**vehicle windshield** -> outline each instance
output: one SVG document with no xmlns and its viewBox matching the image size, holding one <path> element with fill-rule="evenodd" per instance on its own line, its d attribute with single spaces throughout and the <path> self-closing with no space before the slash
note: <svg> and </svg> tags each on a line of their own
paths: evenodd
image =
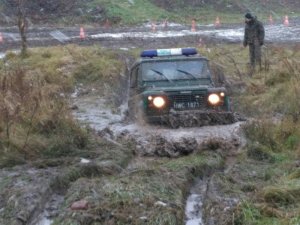
<svg viewBox="0 0 300 225">
<path fill-rule="evenodd" d="M 180 61 L 167 61 L 145 62 L 142 65 L 142 81 L 157 81 L 164 80 L 168 81 L 181 80 L 187 80 L 206 79 L 210 79 L 210 73 L 207 64 L 206 60 L 201 61 L 199 60 L 195 61 L 187 60 Z"/>
</svg>

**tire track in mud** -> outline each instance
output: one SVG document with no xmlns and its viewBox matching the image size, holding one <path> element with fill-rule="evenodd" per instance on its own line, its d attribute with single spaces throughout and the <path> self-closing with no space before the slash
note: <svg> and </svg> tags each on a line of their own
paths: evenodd
<svg viewBox="0 0 300 225">
<path fill-rule="evenodd" d="M 40 218 L 40 214 L 43 213 L 45 207 L 50 214 L 47 214 L 47 218 L 55 216 L 58 212 L 58 207 L 62 200 L 60 193 L 52 187 L 55 183 L 55 177 L 58 177 L 60 173 L 60 169 L 50 167 L 46 169 L 29 166 L 18 166 L 11 169 L 4 169 L 0 171 L 1 183 L 1 194 L 0 198 L 2 203 L 0 213 L 1 215 L 0 224 L 4 224 L 2 219 L 7 218 L 6 222 L 9 221 L 15 225 L 24 225 L 22 224 L 34 225 L 47 224 L 47 222 L 52 221 L 45 218 Z M 8 217 L 13 214 L 15 214 L 15 218 L 10 218 Z M 45 223 L 40 223 L 39 219 L 43 220 Z M 13 213 L 9 210 L 15 211 Z"/>
</svg>

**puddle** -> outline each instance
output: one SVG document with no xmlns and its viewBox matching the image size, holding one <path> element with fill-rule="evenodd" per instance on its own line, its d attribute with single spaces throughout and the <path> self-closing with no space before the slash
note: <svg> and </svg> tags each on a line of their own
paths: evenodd
<svg viewBox="0 0 300 225">
<path fill-rule="evenodd" d="M 185 210 L 186 221 L 186 225 L 204 225 L 203 218 L 203 204 L 207 189 L 207 183 L 205 180 L 199 179 L 194 185 L 191 189 L 189 195 L 187 199 Z"/>
<path fill-rule="evenodd" d="M 119 107 L 119 108 L 118 112 L 114 112 L 107 106 L 107 102 L 103 98 L 97 97 L 90 97 L 86 98 L 75 99 L 75 103 L 78 108 L 78 110 L 73 112 L 74 116 L 80 121 L 87 124 L 92 128 L 98 131 L 102 130 L 108 126 L 115 123 L 121 123 L 124 118 L 124 112 L 125 110 L 123 105 Z"/>
</svg>

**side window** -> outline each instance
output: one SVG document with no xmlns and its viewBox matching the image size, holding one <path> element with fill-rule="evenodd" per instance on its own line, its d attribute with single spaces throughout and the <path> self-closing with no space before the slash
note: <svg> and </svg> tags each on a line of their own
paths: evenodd
<svg viewBox="0 0 300 225">
<path fill-rule="evenodd" d="M 208 62 L 204 62 L 203 64 L 202 73 L 204 77 L 211 77 L 210 68 Z"/>
<path fill-rule="evenodd" d="M 137 66 L 133 68 L 130 75 L 130 86 L 131 88 L 135 88 L 137 85 L 138 68 Z"/>
</svg>

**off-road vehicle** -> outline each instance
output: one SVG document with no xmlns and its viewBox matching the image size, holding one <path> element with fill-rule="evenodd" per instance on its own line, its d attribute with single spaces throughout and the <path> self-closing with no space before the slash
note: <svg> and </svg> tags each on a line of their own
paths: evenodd
<svg viewBox="0 0 300 225">
<path fill-rule="evenodd" d="M 130 90 L 128 106 L 130 116 L 136 119 L 143 120 L 150 122 L 157 122 L 169 124 L 173 127 L 177 127 L 181 126 L 186 127 L 216 124 L 225 124 L 234 122 L 234 117 L 230 109 L 229 99 L 225 87 L 215 87 L 210 71 L 208 59 L 198 54 L 196 48 L 180 48 L 178 49 L 167 49 L 145 50 L 141 52 L 141 57 L 133 65 L 130 71 Z"/>
</svg>

